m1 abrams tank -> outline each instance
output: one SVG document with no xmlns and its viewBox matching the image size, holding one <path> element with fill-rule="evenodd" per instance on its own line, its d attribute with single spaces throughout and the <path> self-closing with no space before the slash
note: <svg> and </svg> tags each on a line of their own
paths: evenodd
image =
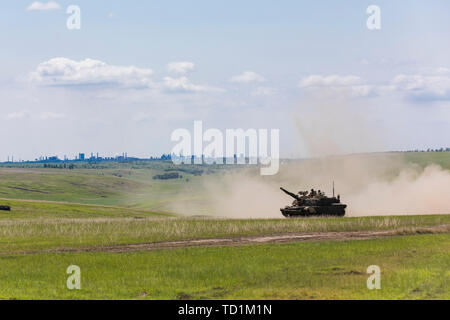
<svg viewBox="0 0 450 320">
<path fill-rule="evenodd" d="M 284 217 L 290 218 L 297 217 L 322 216 L 335 216 L 344 217 L 347 205 L 340 203 L 340 196 L 334 197 L 334 189 L 333 192 L 333 197 L 327 197 L 323 192 L 312 189 L 310 192 L 306 191 L 302 191 L 297 194 L 292 193 L 281 187 L 279 188 L 288 195 L 295 199 L 291 206 L 287 206 L 284 208 L 280 209 Z"/>
</svg>

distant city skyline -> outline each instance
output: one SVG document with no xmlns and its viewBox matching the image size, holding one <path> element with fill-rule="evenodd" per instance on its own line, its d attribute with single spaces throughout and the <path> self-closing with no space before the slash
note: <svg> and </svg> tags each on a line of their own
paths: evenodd
<svg viewBox="0 0 450 320">
<path fill-rule="evenodd" d="M 120 154 L 110 155 L 101 155 L 97 153 L 89 153 L 91 154 L 81 153 L 75 154 L 71 156 L 63 155 L 64 156 L 56 155 L 50 155 L 40 156 L 34 159 L 14 159 L 13 155 L 7 157 L 6 161 L 2 161 L 0 158 L 0 163 L 33 162 L 69 161 L 73 161 L 106 160 L 116 160 L 139 159 L 153 159 L 170 160 L 170 153 L 158 155 L 150 155 L 144 158 L 140 158 L 133 156 L 128 156 L 128 152 L 124 152 Z"/>
<path fill-rule="evenodd" d="M 97 154 L 95 156 L 91 154 L 88 158 L 85 153 L 80 153 L 71 158 L 65 155 L 61 158 L 59 155 L 47 156 L 43 156 L 33 159 L 16 159 L 15 161 L 13 156 L 8 156 L 6 161 L 0 161 L 0 163 L 42 162 L 40 163 L 56 161 L 58 162 L 83 161 L 89 161 L 102 160 L 109 161 L 132 160 L 170 160 L 175 155 L 170 153 L 158 155 L 151 155 L 147 157 L 128 156 L 128 153 L 124 152 L 122 155 L 106 155 L 101 156 Z M 403 150 L 398 150 L 384 151 L 387 153 L 400 153 L 423 152 L 450 152 L 450 147 L 441 147 L 436 149 L 430 148 L 425 149 Z M 234 158 L 248 159 L 248 157 L 243 154 L 239 155 L 235 154 Z M 184 160 L 183 161 L 196 158 L 195 154 L 190 156 L 183 156 Z M 306 159 L 304 158 L 289 158 L 287 157 L 283 159 L 297 160 L 295 159 Z M 376 154 L 381 152 L 372 152 Z M 210 158 L 214 160 L 219 158 Z M 203 154 L 201 158 L 205 158 Z"/>
</svg>

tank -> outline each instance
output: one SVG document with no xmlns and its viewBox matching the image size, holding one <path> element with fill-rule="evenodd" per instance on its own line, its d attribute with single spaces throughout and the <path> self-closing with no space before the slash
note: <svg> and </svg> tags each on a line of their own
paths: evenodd
<svg viewBox="0 0 450 320">
<path fill-rule="evenodd" d="M 345 216 L 345 210 L 347 205 L 340 203 L 340 196 L 334 197 L 334 185 L 333 187 L 333 197 L 327 197 L 324 192 L 320 191 L 321 190 L 315 191 L 313 188 L 310 192 L 306 191 L 301 191 L 296 194 L 292 193 L 281 187 L 279 188 L 286 194 L 294 198 L 292 205 L 280 209 L 284 217 L 289 218 L 301 217 L 318 216 L 336 216 L 341 217 Z"/>
</svg>

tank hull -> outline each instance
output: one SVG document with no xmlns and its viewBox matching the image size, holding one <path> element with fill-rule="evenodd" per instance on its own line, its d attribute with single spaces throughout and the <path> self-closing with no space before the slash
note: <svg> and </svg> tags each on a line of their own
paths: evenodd
<svg viewBox="0 0 450 320">
<path fill-rule="evenodd" d="M 280 210 L 284 217 L 289 218 L 301 217 L 320 216 L 334 216 L 341 217 L 345 216 L 345 210 L 347 206 L 344 204 L 336 204 L 338 205 L 324 206 L 290 206 L 280 209 Z"/>
</svg>

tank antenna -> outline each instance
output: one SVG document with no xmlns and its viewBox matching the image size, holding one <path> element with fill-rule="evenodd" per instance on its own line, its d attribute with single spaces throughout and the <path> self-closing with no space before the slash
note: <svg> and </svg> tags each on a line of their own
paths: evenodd
<svg viewBox="0 0 450 320">
<path fill-rule="evenodd" d="M 335 197 L 335 193 L 334 180 L 333 183 L 333 199 Z"/>
</svg>

